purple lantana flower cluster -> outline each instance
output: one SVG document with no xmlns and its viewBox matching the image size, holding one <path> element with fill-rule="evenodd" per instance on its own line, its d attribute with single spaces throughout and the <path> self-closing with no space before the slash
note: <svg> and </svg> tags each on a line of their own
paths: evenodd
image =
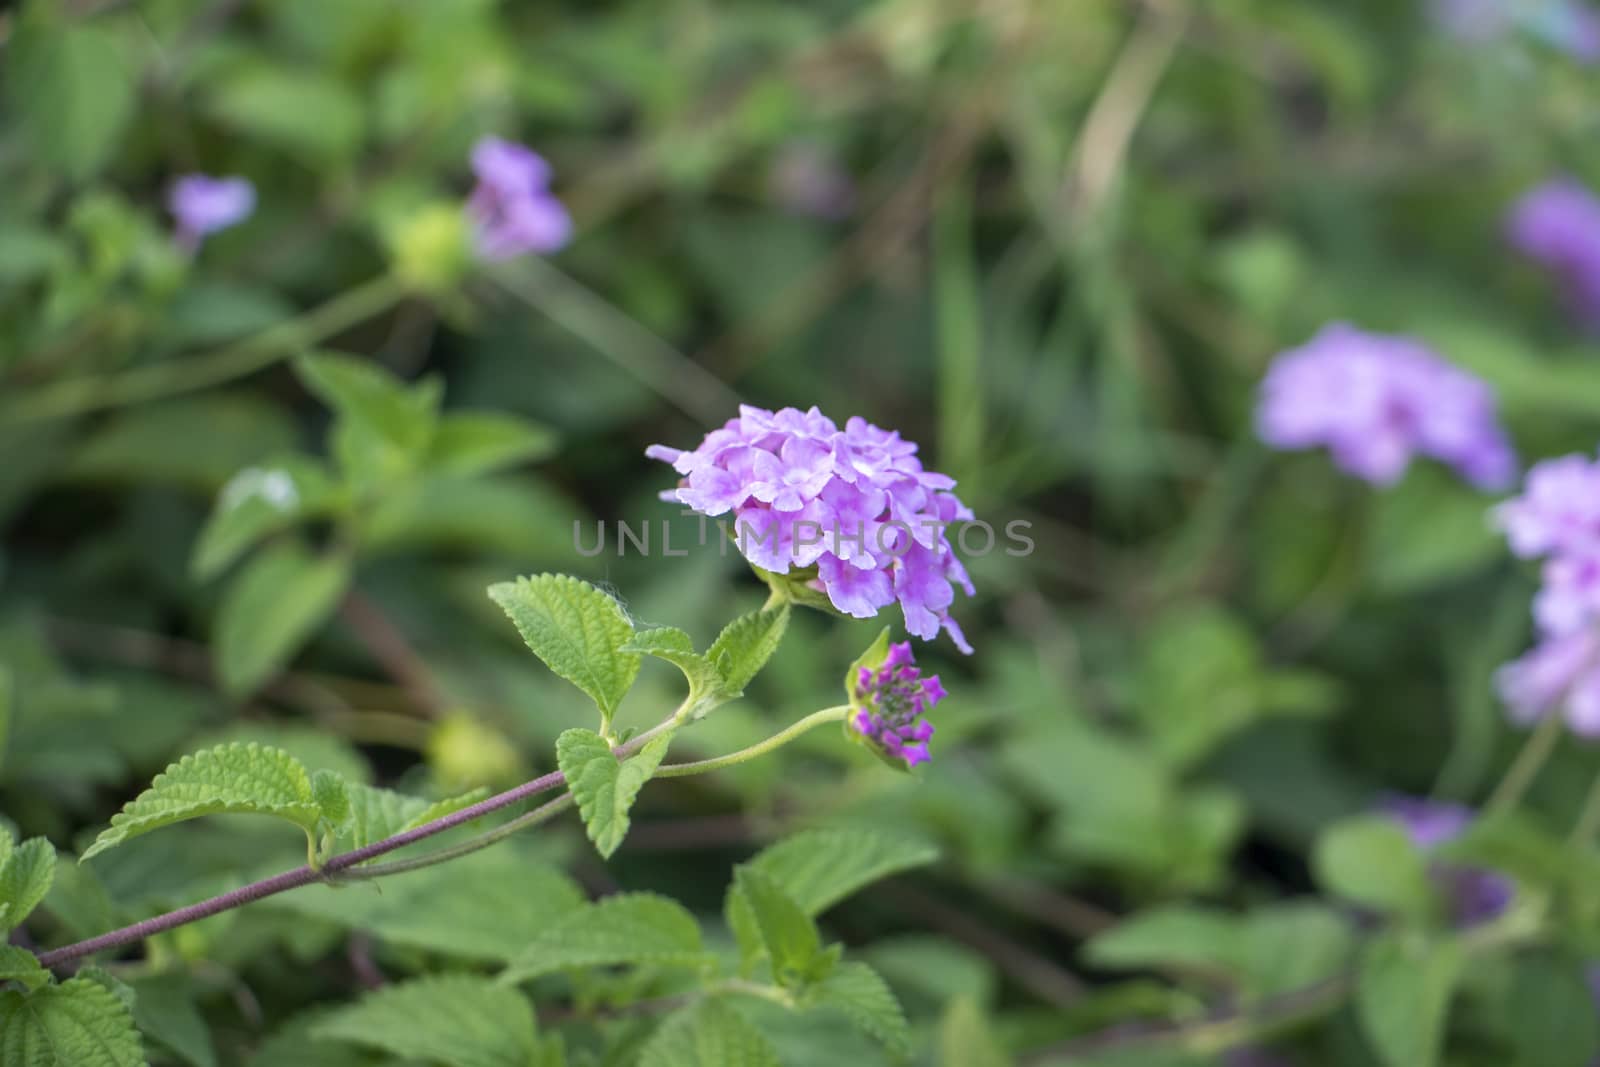
<svg viewBox="0 0 1600 1067">
<path fill-rule="evenodd" d="M 241 177 L 218 178 L 198 173 L 179 177 L 169 189 L 168 207 L 175 221 L 175 239 L 179 246 L 191 252 L 196 249 L 205 237 L 238 224 L 248 218 L 256 207 L 256 190 L 250 181 Z"/>
<path fill-rule="evenodd" d="M 1573 314 L 1591 329 L 1600 329 L 1600 198 L 1575 179 L 1564 177 L 1550 180 L 1525 193 L 1510 210 L 1506 225 L 1509 242 L 1519 251 L 1548 270 L 1560 284 Z"/>
<path fill-rule="evenodd" d="M 1494 514 L 1516 556 L 1542 560 L 1542 585 L 1534 600 L 1533 612 L 1539 636 L 1539 643 L 1522 657 L 1502 667 L 1496 678 L 1498 688 L 1515 721 L 1528 724 L 1555 710 L 1563 714 L 1573 731 L 1585 737 L 1600 737 L 1600 462 L 1578 454 L 1537 463 L 1529 473 L 1522 494 L 1498 506 Z"/>
<path fill-rule="evenodd" d="M 522 145 L 490 136 L 476 143 L 470 159 L 477 182 L 466 207 L 473 223 L 478 254 L 487 260 L 503 260 L 527 253 L 550 253 L 564 246 L 571 238 L 573 224 L 563 204 L 550 192 L 551 167 L 540 155 Z"/>
<path fill-rule="evenodd" d="M 1516 474 L 1516 457 L 1497 420 L 1495 397 L 1486 383 L 1450 364 L 1421 343 L 1410 338 L 1370 333 L 1341 322 L 1326 326 L 1308 342 L 1279 356 L 1264 379 L 1257 417 L 1259 434 L 1269 445 L 1284 449 L 1328 448 L 1339 467 L 1373 484 L 1392 485 L 1404 474 L 1414 455 L 1425 455 L 1447 463 L 1475 485 L 1489 490 L 1506 486 Z"/>
<path fill-rule="evenodd" d="M 1453 923 L 1459 927 L 1473 926 L 1497 918 L 1509 906 L 1514 894 L 1514 883 L 1497 871 L 1433 858 L 1428 873 L 1449 902 Z M 1394 797 L 1383 806 L 1384 812 L 1402 827 L 1418 851 L 1430 855 L 1462 835 L 1476 817 L 1471 809 L 1463 806 L 1408 797 Z"/>
<path fill-rule="evenodd" d="M 903 760 L 908 768 L 930 760 L 928 745 L 935 728 L 924 716 L 947 695 L 937 675 L 923 676 L 916 666 L 909 642 L 890 645 L 883 663 L 877 668 L 861 666 L 851 688 L 853 710 L 846 724 L 853 733 L 891 760 Z"/>
<path fill-rule="evenodd" d="M 925 469 L 917 457 L 918 445 L 855 416 L 842 429 L 816 408 L 773 411 L 743 405 L 739 415 L 709 434 L 693 452 L 653 444 L 645 454 L 673 465 L 683 479 L 678 488 L 661 494 L 707 516 L 731 516 L 735 544 L 752 565 L 777 575 L 799 574 L 840 612 L 863 619 L 898 601 L 909 633 L 931 641 L 942 627 L 963 652 L 972 652 L 958 624 L 948 615 L 957 584 L 971 597 L 974 587 L 944 532 L 950 524 L 973 520 L 973 514 L 952 491 L 954 479 Z"/>
</svg>

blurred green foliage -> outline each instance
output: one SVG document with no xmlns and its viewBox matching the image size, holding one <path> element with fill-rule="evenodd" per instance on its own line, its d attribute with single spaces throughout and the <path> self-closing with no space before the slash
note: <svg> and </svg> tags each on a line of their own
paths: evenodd
<svg viewBox="0 0 1600 1067">
<path fill-rule="evenodd" d="M 761 1063 L 768 1042 L 784 1065 L 885 1063 L 895 1046 L 941 1067 L 1047 1064 L 1585 1067 L 1600 1045 L 1582 967 L 1600 954 L 1596 853 L 1567 839 L 1600 758 L 1563 741 L 1519 809 L 1482 822 L 1451 854 L 1516 878 L 1517 904 L 1487 929 L 1452 931 L 1423 857 L 1370 811 L 1392 792 L 1482 803 L 1521 744 L 1492 697 L 1491 671 L 1525 646 L 1531 576 L 1511 564 L 1483 516 L 1492 502 L 1425 464 L 1385 493 L 1346 480 L 1320 455 L 1270 456 L 1252 436 L 1253 390 L 1270 358 L 1333 318 L 1420 337 L 1491 382 L 1525 458 L 1591 450 L 1600 427 L 1600 347 L 1569 325 L 1546 280 L 1505 251 L 1500 220 L 1514 195 L 1556 171 L 1600 181 L 1592 71 L 1523 34 L 1471 44 L 1443 33 L 1420 3 L 1299 0 L 692 0 L 590 4 L 509 0 L 31 0 L 0 14 L 0 522 L 0 809 L 20 838 L 47 836 L 63 858 L 17 943 L 50 948 L 302 862 L 296 829 L 232 816 L 168 829 L 79 867 L 72 858 L 169 761 L 213 743 L 266 742 L 317 770 L 427 798 L 507 785 L 553 767 L 556 735 L 590 721 L 578 695 L 527 656 L 482 589 L 518 573 L 572 572 L 617 592 L 635 624 L 681 626 L 699 647 L 764 595 L 735 554 L 619 551 L 616 524 L 671 521 L 673 545 L 694 545 L 697 526 L 654 498 L 673 475 L 641 456 L 649 442 L 690 445 L 743 401 L 861 415 L 905 433 L 995 528 L 1024 520 L 1035 550 L 970 560 L 980 596 L 955 608 L 978 654 L 919 648 L 951 689 L 928 772 L 898 777 L 824 730 L 759 763 L 644 789 L 624 845 L 601 866 L 569 819 L 465 860 L 371 887 L 311 888 L 170 932 L 78 979 L 77 994 L 137 1022 L 153 1064 L 652 1063 Z M 670 894 L 692 913 L 693 955 L 763 952 L 798 976 L 843 941 L 850 956 L 801 1015 L 758 1000 L 657 1026 L 682 977 L 616 956 L 508 987 L 485 978 L 602 892 Z M 460 214 L 471 144 L 489 132 L 526 142 L 550 159 L 578 236 L 561 254 L 488 267 L 469 262 Z M 711 756 L 755 742 L 837 696 L 840 673 L 881 626 L 797 613 L 782 649 L 745 695 L 674 740 L 674 757 Z M 865 826 L 940 858 L 850 897 L 786 903 L 749 855 L 796 830 Z M 260 193 L 257 214 L 187 256 L 172 242 L 163 191 L 186 171 L 248 175 Z M 616 716 L 622 730 L 651 725 L 678 702 L 678 670 L 651 660 Z M 905 1034 L 824 1023 L 877 997 L 880 971 L 910 1018 Z M 718 920 L 730 884 L 757 914 Z"/>
</svg>

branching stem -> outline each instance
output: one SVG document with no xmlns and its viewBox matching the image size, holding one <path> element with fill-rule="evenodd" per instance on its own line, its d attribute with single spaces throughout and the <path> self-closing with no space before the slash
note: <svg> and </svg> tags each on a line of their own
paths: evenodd
<svg viewBox="0 0 1600 1067">
<path fill-rule="evenodd" d="M 485 833 L 428 855 L 364 867 L 359 865 L 566 784 L 561 771 L 554 771 L 433 821 L 354 850 L 329 857 L 319 869 L 305 865 L 139 922 L 41 954 L 39 963 L 50 969 L 105 950 L 132 944 L 158 934 L 287 891 L 317 882 L 371 879 L 443 863 L 485 848 L 526 827 L 537 825 L 572 806 L 574 798 L 568 793 Z M 764 741 L 723 757 L 658 768 L 656 777 L 676 777 L 704 773 L 740 763 L 772 751 L 818 725 L 843 719 L 848 707 L 833 707 L 811 714 Z M 677 727 L 674 715 L 615 749 L 618 758 L 627 758 L 654 738 Z"/>
</svg>

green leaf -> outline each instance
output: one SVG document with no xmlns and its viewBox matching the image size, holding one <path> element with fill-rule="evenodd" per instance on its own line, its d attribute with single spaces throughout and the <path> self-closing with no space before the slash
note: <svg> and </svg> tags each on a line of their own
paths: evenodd
<svg viewBox="0 0 1600 1067">
<path fill-rule="evenodd" d="M 1426 942 L 1403 934 L 1386 934 L 1370 942 L 1360 963 L 1355 997 L 1357 1015 L 1366 1036 L 1385 1067 L 1435 1067 L 1439 1062 L 1449 1005 L 1465 959 L 1458 943 L 1451 941 Z"/>
<path fill-rule="evenodd" d="M 1374 908 L 1415 916 L 1426 915 L 1434 900 L 1426 869 L 1426 862 L 1400 827 L 1390 820 L 1376 816 L 1362 816 L 1335 823 L 1316 842 L 1312 863 L 1319 884 L 1330 893 Z"/>
<path fill-rule="evenodd" d="M 55 849 L 45 837 L 31 839 L 10 851 L 0 866 L 0 903 L 6 906 L 5 916 L 0 919 L 0 929 L 12 929 L 20 926 L 48 893 L 53 881 L 56 863 Z"/>
<path fill-rule="evenodd" d="M 1171 967 L 1232 972 L 1235 961 L 1239 924 L 1234 916 L 1181 905 L 1175 905 L 1142 913 L 1094 936 L 1083 948 L 1084 959 L 1095 966 L 1108 969 L 1142 969 L 1154 967 Z"/>
<path fill-rule="evenodd" d="M 724 1001 L 712 999 L 704 1001 L 675 1013 L 666 1020 L 640 1051 L 638 1067 L 710 1067 L 717 1065 L 744 1067 L 781 1067 L 777 1052 L 757 1028 Z"/>
<path fill-rule="evenodd" d="M 1349 929 L 1334 911 L 1314 904 L 1291 903 L 1265 906 L 1238 916 L 1191 906 L 1175 905 L 1144 912 L 1092 938 L 1084 948 L 1085 958 L 1097 967 L 1138 970 L 1164 967 L 1234 980 L 1247 995 L 1267 996 L 1306 987 L 1337 974 L 1345 965 L 1351 942 Z"/>
<path fill-rule="evenodd" d="M 361 848 L 475 803 L 487 796 L 487 791 L 482 789 L 431 803 L 427 799 L 372 786 L 346 784 L 351 816 L 341 831 L 341 850 Z"/>
<path fill-rule="evenodd" d="M 19 982 L 28 990 L 36 989 L 48 983 L 50 978 L 49 974 L 39 963 L 32 953 L 18 946 L 10 945 L 0 945 L 0 982 L 7 981 Z"/>
<path fill-rule="evenodd" d="M 629 826 L 629 811 L 640 790 L 652 776 L 666 754 L 671 734 L 663 735 L 648 743 L 636 754 L 625 761 L 619 761 L 606 741 L 593 731 L 572 728 L 562 733 L 557 739 L 557 760 L 577 803 L 588 834 L 602 857 L 609 858 L 625 837 Z"/>
<path fill-rule="evenodd" d="M 289 456 L 260 467 L 248 467 L 234 475 L 219 492 L 213 511 L 198 536 L 191 559 L 191 571 L 198 580 L 207 581 L 219 575 L 243 553 L 268 536 L 307 520 L 327 514 L 337 506 L 340 498 L 330 475 L 320 463 L 308 457 Z"/>
<path fill-rule="evenodd" d="M 548 457 L 556 451 L 558 436 L 549 428 L 523 418 L 496 412 L 450 412 L 440 419 L 426 458 L 426 467 L 430 472 L 459 476 L 482 474 Z"/>
<path fill-rule="evenodd" d="M 305 767 L 285 751 L 251 742 L 224 745 L 186 756 L 156 777 L 151 786 L 112 817 L 110 827 L 101 833 L 81 859 L 86 860 L 129 839 L 178 822 L 210 814 L 263 814 L 285 819 L 312 834 L 323 815 Z"/>
<path fill-rule="evenodd" d="M 633 683 L 641 663 L 638 654 L 621 651 L 634 637 L 634 627 L 616 600 L 587 583 L 564 575 L 543 574 L 491 586 L 487 593 L 508 615 L 531 650 L 555 673 L 578 686 L 594 700 L 607 724 Z"/>
<path fill-rule="evenodd" d="M 1600 1016 L 1595 1011 L 1593 995 L 1580 962 L 1545 952 L 1517 959 L 1506 1011 L 1514 1057 L 1506 1067 L 1588 1067 L 1600 1053 Z"/>
<path fill-rule="evenodd" d="M 626 652 L 653 656 L 677 666 L 689 683 L 689 694 L 680 713 L 680 721 L 696 721 L 717 706 L 737 697 L 738 693 L 728 693 L 721 673 L 709 657 L 695 652 L 690 636 L 679 628 L 662 627 L 638 632 L 621 650 Z"/>
<path fill-rule="evenodd" d="M 809 990 L 803 1003 L 811 1007 L 835 1008 L 847 1017 L 854 1025 L 880 1042 L 896 1058 L 906 1058 L 910 1052 L 910 1031 L 901 1006 L 881 976 L 868 965 L 857 962 L 846 962 L 838 965 Z"/>
<path fill-rule="evenodd" d="M 774 653 L 782 640 L 789 618 L 789 606 L 784 604 L 774 608 L 764 609 L 739 617 L 725 627 L 707 651 L 707 658 L 721 671 L 725 691 L 735 694 L 741 693 Z"/>
<path fill-rule="evenodd" d="M 937 848 L 911 837 L 853 828 L 806 830 L 768 847 L 744 865 L 774 880 L 807 916 L 814 917 L 866 885 L 898 872 L 936 861 Z M 743 945 L 754 945 L 760 940 L 754 917 L 736 885 L 731 887 L 725 905 L 726 920 Z"/>
<path fill-rule="evenodd" d="M 428 976 L 382 988 L 314 1025 L 310 1033 L 319 1040 L 348 1042 L 404 1058 L 457 1067 L 527 1067 L 541 1051 L 531 1004 L 515 989 L 486 978 L 462 974 Z"/>
<path fill-rule="evenodd" d="M 116 151 L 137 97 L 132 71 L 116 33 L 103 23 L 48 24 L 24 18 L 8 42 L 6 63 L 8 111 L 28 145 L 27 156 L 72 179 L 81 180 L 97 172 Z"/>
<path fill-rule="evenodd" d="M 823 951 L 816 923 L 777 882 L 766 874 L 746 864 L 736 869 L 735 884 L 741 897 L 748 906 L 761 942 L 771 963 L 774 979 L 783 985 L 792 988 L 805 984 L 832 964 Z"/>
<path fill-rule="evenodd" d="M 1462 484 L 1453 474 L 1429 465 L 1414 465 L 1402 484 L 1374 498 L 1374 516 L 1368 528 L 1371 548 L 1366 552 L 1371 582 L 1378 591 L 1391 596 L 1419 591 L 1446 582 L 1462 580 L 1500 558 L 1504 551 L 1502 535 L 1487 518 L 1488 503 L 1482 493 Z"/>
<path fill-rule="evenodd" d="M 409 455 L 424 455 L 433 439 L 437 423 L 438 385 L 430 378 L 410 387 L 373 361 L 329 353 L 304 354 L 294 361 L 294 371 L 307 388 L 344 420 L 355 423 Z"/>
<path fill-rule="evenodd" d="M 501 976 L 501 981 L 515 984 L 564 969 L 629 964 L 698 965 L 708 959 L 702 944 L 699 926 L 692 915 L 677 902 L 647 892 L 614 895 L 569 914 L 532 939 Z"/>
<path fill-rule="evenodd" d="M 938 1043 L 939 1067 L 1011 1067 L 1014 1061 L 993 1033 L 987 1016 L 979 1002 L 971 995 L 963 995 L 950 1000 L 940 1021 Z"/>
<path fill-rule="evenodd" d="M 473 854 L 448 864 L 387 876 L 379 882 L 345 887 L 311 885 L 277 897 L 261 906 L 330 922 L 347 929 L 364 931 L 389 944 L 443 955 L 453 959 L 502 963 L 510 961 L 552 924 L 586 904 L 581 889 L 559 869 L 523 856 L 515 849 L 503 847 Z"/>
<path fill-rule="evenodd" d="M 253 138 L 284 148 L 311 165 L 324 165 L 353 157 L 361 144 L 365 115 L 359 96 L 344 83 L 313 68 L 254 64 L 234 70 L 212 97 L 211 111 L 218 119 Z"/>
<path fill-rule="evenodd" d="M 312 774 L 311 780 L 313 796 L 325 822 L 336 827 L 342 825 L 351 815 L 351 802 L 348 784 L 336 773 L 325 770 L 318 770 Z"/>
<path fill-rule="evenodd" d="M 337 608 L 352 578 L 349 561 L 341 556 L 314 556 L 295 544 L 273 545 L 255 557 L 231 582 L 221 602 L 215 628 L 215 656 L 220 680 L 231 694 L 242 695 L 251 691 L 283 667 Z"/>
<path fill-rule="evenodd" d="M 88 977 L 77 977 L 58 985 L 47 985 L 25 994 L 12 991 L 0 992 L 0 1064 L 4 1067 L 146 1067 L 146 1058 L 128 1006 L 109 989 Z"/>
<path fill-rule="evenodd" d="M 135 1022 L 142 1033 L 167 1048 L 192 1067 L 216 1067 L 217 1058 L 209 1029 L 195 1002 L 196 989 L 189 979 L 180 974 L 164 974 L 131 980 L 135 998 L 132 1008 Z"/>
<path fill-rule="evenodd" d="M 893 874 L 936 861 L 939 851 L 929 843 L 909 836 L 856 828 L 804 830 L 766 848 L 745 864 L 782 885 L 786 893 L 809 915 L 815 916 L 868 884 Z"/>
</svg>

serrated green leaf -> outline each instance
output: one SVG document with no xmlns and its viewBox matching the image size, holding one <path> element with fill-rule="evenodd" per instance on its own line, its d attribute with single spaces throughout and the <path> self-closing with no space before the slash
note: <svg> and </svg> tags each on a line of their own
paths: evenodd
<svg viewBox="0 0 1600 1067">
<path fill-rule="evenodd" d="M 560 870 L 520 855 L 516 850 L 491 849 L 439 866 L 388 876 L 376 883 L 343 887 L 311 885 L 277 897 L 263 907 L 327 921 L 348 929 L 364 931 L 389 944 L 441 954 L 454 959 L 507 963 L 555 922 L 586 904 L 582 889 Z"/>
<path fill-rule="evenodd" d="M 351 800 L 348 784 L 338 775 L 328 770 L 318 770 L 312 774 L 311 781 L 313 798 L 321 813 L 321 818 L 334 828 L 343 825 L 351 815 Z"/>
<path fill-rule="evenodd" d="M 710 1067 L 714 1065 L 745 1067 L 779 1067 L 778 1053 L 759 1030 L 729 1005 L 719 1000 L 707 1000 L 675 1013 L 666 1020 L 641 1050 L 638 1062 L 639 1067 Z"/>
<path fill-rule="evenodd" d="M 790 610 L 787 603 L 774 608 L 764 609 L 740 617 L 726 626 L 707 651 L 707 657 L 721 673 L 725 690 L 730 693 L 741 693 L 770 658 L 780 644 L 788 623 Z"/>
<path fill-rule="evenodd" d="M 630 823 L 628 812 L 640 791 L 665 757 L 671 734 L 656 738 L 627 760 L 619 762 L 608 743 L 592 730 L 572 729 L 562 733 L 556 742 L 558 763 L 577 802 L 587 833 L 602 857 L 609 858 L 625 837 Z"/>
<path fill-rule="evenodd" d="M 969 994 L 951 999 L 940 1020 L 938 1044 L 938 1067 L 1012 1067 L 1013 1059 L 994 1034 L 988 1018 L 979 1002 Z"/>
<path fill-rule="evenodd" d="M 1385 934 L 1368 945 L 1359 966 L 1355 1002 L 1361 1026 L 1380 1062 L 1388 1067 L 1434 1067 L 1439 1063 L 1447 1013 L 1465 960 L 1459 944 L 1453 941 L 1426 942 L 1404 934 Z"/>
<path fill-rule="evenodd" d="M 1334 824 L 1317 839 L 1312 864 L 1319 884 L 1330 893 L 1372 907 L 1414 916 L 1426 914 L 1432 905 L 1433 895 L 1424 859 L 1399 826 L 1389 819 L 1374 816 L 1360 816 Z"/>
<path fill-rule="evenodd" d="M 697 720 L 717 706 L 737 697 L 740 693 L 727 691 L 722 674 L 708 656 L 695 653 L 690 635 L 672 626 L 638 632 L 622 651 L 653 656 L 673 664 L 683 673 L 689 686 L 689 694 L 680 713 L 680 721 Z"/>
<path fill-rule="evenodd" d="M 59 985 L 47 985 L 26 994 L 13 991 L 0 992 L 0 1067 L 146 1067 L 142 1044 L 127 1005 L 115 993 L 89 978 L 79 976 Z"/>
<path fill-rule="evenodd" d="M 702 945 L 699 927 L 692 914 L 675 901 L 649 893 L 628 893 L 611 896 L 568 915 L 532 939 L 500 977 L 503 982 L 517 983 L 568 968 L 637 964 L 697 965 L 708 958 Z"/>
<path fill-rule="evenodd" d="M 854 828 L 808 830 L 791 836 L 760 852 L 745 865 L 771 878 L 811 917 L 816 917 L 839 901 L 872 882 L 895 873 L 936 861 L 938 849 L 914 838 Z M 743 946 L 755 945 L 759 937 L 754 918 L 736 886 L 730 887 L 724 915 Z"/>
<path fill-rule="evenodd" d="M 163 974 L 132 980 L 135 998 L 132 1008 L 135 1021 L 140 1031 L 193 1067 L 216 1067 L 217 1057 L 209 1029 L 195 1002 L 196 991 L 192 982 L 182 974 Z"/>
<path fill-rule="evenodd" d="M 486 978 L 461 974 L 428 976 L 378 989 L 353 1006 L 334 1012 L 310 1029 L 315 1039 L 356 1044 L 405 1058 L 456 1067 L 526 1067 L 541 1051 L 531 1004 L 515 989 Z"/>
<path fill-rule="evenodd" d="M 817 974 L 823 953 L 819 932 L 814 921 L 774 879 L 747 864 L 736 870 L 735 885 L 749 910 L 772 968 L 774 979 L 786 987 L 796 987 L 804 984 Z"/>
<path fill-rule="evenodd" d="M 309 457 L 292 456 L 238 472 L 219 492 L 215 506 L 197 538 L 190 564 L 193 575 L 203 582 L 216 577 L 246 551 L 270 535 L 310 519 L 330 514 L 342 500 L 333 480 L 321 463 Z"/>
<path fill-rule="evenodd" d="M 549 428 L 520 417 L 496 412 L 450 412 L 440 419 L 426 458 L 426 467 L 430 472 L 458 476 L 484 474 L 507 467 L 544 458 L 556 452 L 557 435 Z"/>
<path fill-rule="evenodd" d="M 219 677 L 227 691 L 238 696 L 248 692 L 269 678 L 286 663 L 338 607 L 351 578 L 349 561 L 341 556 L 314 556 L 298 545 L 286 544 L 271 546 L 252 559 L 232 580 L 222 599 L 215 627 L 215 655 Z"/>
<path fill-rule="evenodd" d="M 10 929 L 21 925 L 48 893 L 54 878 L 56 859 L 55 849 L 45 837 L 32 838 L 11 851 L 0 867 L 0 902 L 7 906 L 5 918 L 0 921 L 0 928 Z"/>
<path fill-rule="evenodd" d="M 588 583 L 564 575 L 542 574 L 491 586 L 487 593 L 510 618 L 531 650 L 555 673 L 578 686 L 594 700 L 607 724 L 633 683 L 640 665 L 639 655 L 621 650 L 634 636 L 634 627 L 616 600 Z"/>
<path fill-rule="evenodd" d="M 910 1031 L 901 1006 L 883 979 L 870 967 L 860 962 L 846 962 L 838 965 L 808 990 L 804 1003 L 809 1006 L 835 1008 L 843 1014 L 856 1026 L 879 1041 L 895 1058 L 904 1058 L 910 1054 Z"/>
<path fill-rule="evenodd" d="M 18 946 L 10 945 L 0 945 L 0 982 L 9 981 L 17 981 L 30 991 L 48 983 L 50 975 L 39 963 L 33 954 Z"/>
<path fill-rule="evenodd" d="M 184 757 L 155 778 L 151 786 L 122 809 L 81 858 L 88 859 L 135 836 L 198 816 L 225 813 L 270 815 L 290 821 L 311 834 L 322 815 L 305 767 L 284 751 L 252 742 L 223 745 Z"/>
<path fill-rule="evenodd" d="M 7 51 L 6 87 L 10 113 L 27 142 L 29 156 L 74 180 L 89 177 L 105 163 L 117 148 L 137 96 L 133 73 L 116 34 L 103 24 L 46 22 L 25 19 L 12 36 Z"/>
</svg>

